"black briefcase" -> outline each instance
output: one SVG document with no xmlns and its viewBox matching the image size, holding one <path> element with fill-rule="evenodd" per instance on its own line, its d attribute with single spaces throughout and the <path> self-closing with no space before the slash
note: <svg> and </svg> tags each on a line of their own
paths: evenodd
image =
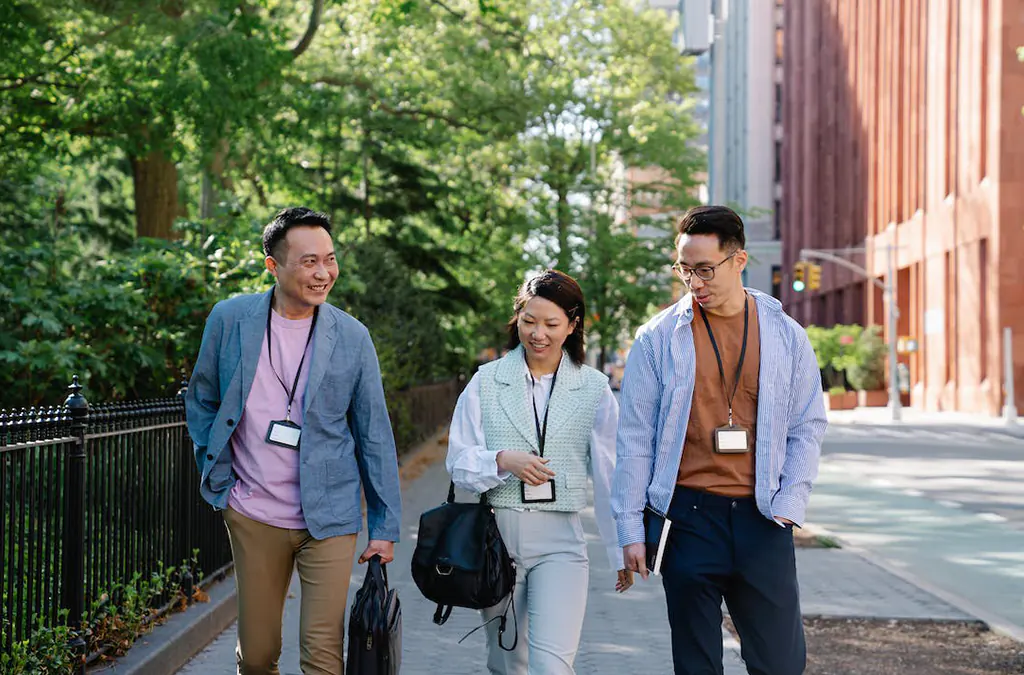
<svg viewBox="0 0 1024 675">
<path fill-rule="evenodd" d="M 389 589 L 386 568 L 379 556 L 375 556 L 367 562 L 367 570 L 362 587 L 357 591 L 349 616 L 346 675 L 397 675 L 400 671 L 402 647 L 402 619 L 401 606 L 396 590 Z"/>
</svg>

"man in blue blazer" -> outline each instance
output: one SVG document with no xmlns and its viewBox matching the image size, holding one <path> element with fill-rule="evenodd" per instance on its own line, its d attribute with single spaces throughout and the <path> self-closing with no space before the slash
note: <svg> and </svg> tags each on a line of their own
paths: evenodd
<svg viewBox="0 0 1024 675">
<path fill-rule="evenodd" d="M 232 298 L 218 303 L 209 315 L 186 399 L 187 421 L 201 478 L 201 495 L 224 515 L 231 542 L 238 592 L 238 672 L 243 675 L 278 673 L 283 605 L 295 566 L 301 579 L 300 658 L 303 673 L 343 674 L 342 651 L 347 594 L 358 532 L 362 526 L 361 488 L 366 497 L 369 544 L 358 559 L 361 564 L 376 554 L 390 563 L 398 539 L 401 507 L 396 448 L 386 406 L 377 356 L 367 329 L 354 318 L 325 301 L 339 273 L 327 216 L 304 208 L 282 210 L 263 232 L 264 263 L 277 282 L 269 292 Z"/>
</svg>

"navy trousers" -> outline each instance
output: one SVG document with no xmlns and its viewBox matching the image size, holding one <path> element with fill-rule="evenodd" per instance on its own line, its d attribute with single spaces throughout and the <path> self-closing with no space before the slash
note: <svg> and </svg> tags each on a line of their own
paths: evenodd
<svg viewBox="0 0 1024 675">
<path fill-rule="evenodd" d="M 733 499 L 679 487 L 675 492 L 668 515 L 673 522 L 661 568 L 671 630 L 675 675 L 723 675 L 722 620 L 721 606 L 723 597 L 740 638 L 742 655 L 750 675 L 800 675 L 805 671 L 806 653 L 796 573 L 792 527 L 783 527 L 759 514 L 753 499 Z"/>
</svg>

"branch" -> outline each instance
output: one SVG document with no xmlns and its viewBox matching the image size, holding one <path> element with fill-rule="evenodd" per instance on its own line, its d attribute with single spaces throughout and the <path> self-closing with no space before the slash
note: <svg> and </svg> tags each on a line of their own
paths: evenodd
<svg viewBox="0 0 1024 675">
<path fill-rule="evenodd" d="M 292 59 L 296 59 L 306 51 L 311 44 L 318 29 L 320 24 L 324 6 L 324 0 L 313 0 L 313 7 L 305 33 L 299 41 L 291 50 Z"/>
<path fill-rule="evenodd" d="M 479 19 L 473 19 L 472 23 L 491 33 L 511 40 L 517 47 L 521 47 L 523 42 L 523 38 L 520 34 L 506 30 L 499 29 Z M 438 7 L 460 20 L 464 21 L 469 20 L 467 14 L 456 10 L 450 7 L 441 0 L 430 0 L 433 5 Z"/>
<path fill-rule="evenodd" d="M 483 135 L 487 133 L 485 129 L 445 114 L 420 108 L 404 107 L 399 108 L 386 103 L 374 92 L 370 83 L 360 79 L 348 79 L 331 76 L 321 76 L 309 82 L 297 79 L 293 80 L 304 83 L 321 84 L 337 87 L 354 87 L 364 92 L 369 100 L 376 104 L 383 111 L 393 115 L 431 119 L 444 122 L 454 128 L 470 130 Z"/>
</svg>

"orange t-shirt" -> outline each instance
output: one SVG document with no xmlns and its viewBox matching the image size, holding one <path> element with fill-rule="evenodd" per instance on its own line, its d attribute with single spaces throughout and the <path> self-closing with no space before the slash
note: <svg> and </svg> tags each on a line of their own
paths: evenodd
<svg viewBox="0 0 1024 675">
<path fill-rule="evenodd" d="M 749 450 L 745 453 L 721 454 L 714 451 L 714 430 L 728 424 L 728 402 L 726 387 L 732 393 L 743 340 L 744 311 L 725 317 L 706 313 L 723 361 L 726 383 L 724 387 L 713 347 L 698 305 L 694 302 L 694 317 L 692 323 L 696 360 L 696 377 L 692 403 L 676 485 L 730 497 L 749 497 L 754 494 L 755 476 L 754 462 L 760 357 L 759 327 L 755 301 L 748 294 L 749 320 L 746 353 L 738 387 L 733 402 L 733 423 L 748 431 Z"/>
</svg>

